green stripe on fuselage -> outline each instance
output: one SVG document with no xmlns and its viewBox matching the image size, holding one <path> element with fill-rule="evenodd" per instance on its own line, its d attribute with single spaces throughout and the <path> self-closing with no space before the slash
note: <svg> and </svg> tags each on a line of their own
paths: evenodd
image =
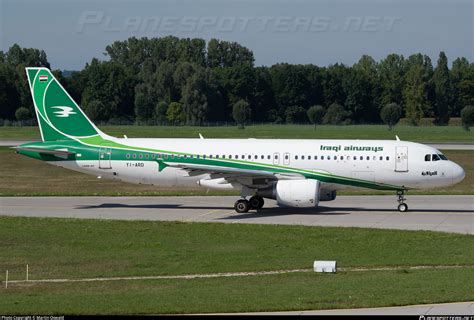
<svg viewBox="0 0 474 320">
<path fill-rule="evenodd" d="M 299 174 L 308 179 L 315 179 L 327 183 L 331 183 L 382 190 L 401 190 L 406 188 L 400 186 L 392 185 L 357 179 L 309 170 L 296 168 L 287 166 L 283 166 L 232 159 L 213 159 L 198 157 L 193 154 L 154 149 L 129 146 L 102 138 L 100 135 L 86 138 L 81 138 L 77 141 L 73 140 L 69 141 L 57 141 L 53 143 L 34 143 L 22 145 L 25 146 L 44 147 L 50 149 L 55 149 L 66 148 L 77 153 L 81 153 L 81 157 L 71 156 L 67 160 L 98 160 L 98 156 L 100 149 L 105 147 L 113 149 L 111 161 L 150 161 L 157 162 L 160 171 L 166 168 L 166 163 L 176 163 L 205 165 L 239 169 L 280 173 Z M 34 152 L 28 151 L 22 151 L 19 153 L 35 158 L 48 161 L 65 161 L 65 159 L 49 155 L 34 155 Z M 137 158 L 132 158 L 135 152 Z M 157 161 L 161 161 L 161 167 Z M 157 154 L 162 156 L 158 158 Z"/>
</svg>

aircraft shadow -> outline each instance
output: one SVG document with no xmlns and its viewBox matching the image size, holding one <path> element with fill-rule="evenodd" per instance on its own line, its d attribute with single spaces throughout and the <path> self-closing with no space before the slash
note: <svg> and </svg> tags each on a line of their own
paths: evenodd
<svg viewBox="0 0 474 320">
<path fill-rule="evenodd" d="M 219 219 L 244 219 L 275 216 L 288 215 L 348 215 L 355 212 L 388 212 L 399 213 L 395 208 L 386 208 L 382 209 L 378 208 L 337 207 L 326 207 L 320 206 L 315 208 L 294 208 L 280 207 L 264 208 L 257 211 L 250 211 L 249 213 L 241 214 L 234 214 L 230 216 L 221 218 Z M 197 206 L 177 204 L 142 204 L 132 205 L 120 203 L 104 203 L 97 205 L 90 205 L 78 206 L 74 209 L 111 209 L 118 208 L 141 209 L 197 209 L 220 210 L 233 210 L 233 208 L 228 206 Z M 413 213 L 474 213 L 474 210 L 426 209 L 411 209 L 406 213 L 402 213 L 406 215 Z"/>
<path fill-rule="evenodd" d="M 145 204 L 131 205 L 119 203 L 103 203 L 105 204 L 94 205 L 90 205 L 78 206 L 74 209 L 89 209 L 120 208 L 143 209 L 206 209 L 215 210 L 220 209 L 224 210 L 228 209 L 232 209 L 231 207 L 215 206 L 193 206 L 178 204 Z"/>
<path fill-rule="evenodd" d="M 328 207 L 306 208 L 280 208 L 264 208 L 260 210 L 238 215 L 236 214 L 231 216 L 219 218 L 221 220 L 250 219 L 265 217 L 292 215 L 329 215 L 333 216 L 338 215 L 349 215 L 356 212 L 390 212 L 399 214 L 408 215 L 411 213 L 425 213 L 423 212 L 432 213 L 474 213 L 474 210 L 467 210 L 421 209 L 411 210 L 407 213 L 400 213 L 395 209 L 360 208 L 350 207 Z"/>
</svg>

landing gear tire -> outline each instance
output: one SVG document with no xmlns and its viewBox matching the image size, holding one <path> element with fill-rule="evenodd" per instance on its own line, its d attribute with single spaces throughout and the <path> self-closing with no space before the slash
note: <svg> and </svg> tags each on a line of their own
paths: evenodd
<svg viewBox="0 0 474 320">
<path fill-rule="evenodd" d="M 234 205 L 234 208 L 237 213 L 246 213 L 249 211 L 250 207 L 249 201 L 248 201 L 244 199 L 239 199 L 241 200 L 237 200 Z"/>
<path fill-rule="evenodd" d="M 407 212 L 408 210 L 408 206 L 405 202 L 406 198 L 404 197 L 405 193 L 405 190 L 398 190 L 397 192 L 398 200 L 397 200 L 399 204 L 398 207 L 398 211 L 401 212 Z"/>
<path fill-rule="evenodd" d="M 398 206 L 398 210 L 401 212 L 405 212 L 408 211 L 408 207 L 407 204 L 403 203 Z"/>
<path fill-rule="evenodd" d="M 257 210 L 261 209 L 264 205 L 264 200 L 262 197 L 258 196 L 254 196 L 250 198 L 248 202 L 249 202 L 250 208 L 252 210 Z"/>
</svg>

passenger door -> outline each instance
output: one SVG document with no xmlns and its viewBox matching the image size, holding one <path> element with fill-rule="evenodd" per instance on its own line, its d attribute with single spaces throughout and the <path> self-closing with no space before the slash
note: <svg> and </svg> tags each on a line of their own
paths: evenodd
<svg viewBox="0 0 474 320">
<path fill-rule="evenodd" d="M 395 171 L 400 172 L 407 172 L 408 170 L 408 147 L 404 146 L 397 146 L 396 148 Z"/>
<path fill-rule="evenodd" d="M 111 169 L 111 148 L 103 147 L 101 147 L 99 151 L 99 168 L 102 169 Z"/>
</svg>

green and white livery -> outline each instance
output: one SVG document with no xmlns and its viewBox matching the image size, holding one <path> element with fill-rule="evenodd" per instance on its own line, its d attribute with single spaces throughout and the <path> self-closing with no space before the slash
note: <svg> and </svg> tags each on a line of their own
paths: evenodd
<svg viewBox="0 0 474 320">
<path fill-rule="evenodd" d="M 102 177 L 134 183 L 179 187 L 199 186 L 213 189 L 239 190 L 242 197 L 233 205 L 238 213 L 263 208 L 264 198 L 276 199 L 279 205 L 295 207 L 316 207 L 320 201 L 335 200 L 337 190 L 347 187 L 358 187 L 382 190 L 393 190 L 398 193 L 399 211 L 407 211 L 404 192 L 409 189 L 431 188 L 452 185 L 464 179 L 464 171 L 460 166 L 449 160 L 439 151 L 429 146 L 398 140 L 317 140 L 271 139 L 183 139 L 114 138 L 100 131 L 88 118 L 47 68 L 26 68 L 37 117 L 43 142 L 26 143 L 17 147 L 18 153 L 69 169 Z"/>
</svg>

